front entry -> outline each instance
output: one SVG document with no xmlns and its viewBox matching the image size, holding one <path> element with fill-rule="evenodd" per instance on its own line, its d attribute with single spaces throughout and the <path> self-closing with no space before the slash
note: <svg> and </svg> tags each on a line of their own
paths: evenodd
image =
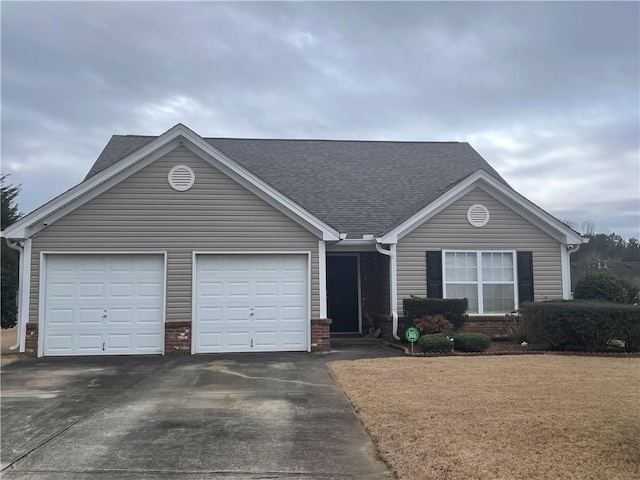
<svg viewBox="0 0 640 480">
<path fill-rule="evenodd" d="M 333 320 L 331 327 L 331 333 L 360 333 L 359 294 L 359 272 L 357 255 L 327 255 L 327 303 L 328 317 Z"/>
</svg>

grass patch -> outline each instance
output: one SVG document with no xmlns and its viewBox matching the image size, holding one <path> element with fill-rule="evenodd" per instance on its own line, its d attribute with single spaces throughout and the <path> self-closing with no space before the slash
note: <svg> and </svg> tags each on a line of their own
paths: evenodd
<svg viewBox="0 0 640 480">
<path fill-rule="evenodd" d="M 399 479 L 556 479 L 561 478 L 600 479 L 640 479 L 640 358 L 620 358 L 573 357 L 554 355 L 490 357 L 394 358 L 331 362 L 330 367 L 377 446 L 381 456 L 391 467 Z"/>
</svg>

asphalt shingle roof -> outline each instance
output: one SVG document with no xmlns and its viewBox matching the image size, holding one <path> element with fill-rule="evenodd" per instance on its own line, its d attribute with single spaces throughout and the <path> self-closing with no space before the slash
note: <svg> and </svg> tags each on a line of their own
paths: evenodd
<svg viewBox="0 0 640 480">
<path fill-rule="evenodd" d="M 439 197 L 454 184 L 480 169 L 506 183 L 494 169 L 466 142 L 400 142 L 378 141 L 291 140 L 206 138 L 207 142 L 250 171 L 313 214 L 340 232 L 349 234 L 349 238 L 358 238 L 365 234 L 382 235 Z M 93 176 L 156 138 L 148 136 L 114 135 L 96 161 L 86 178 Z"/>
</svg>

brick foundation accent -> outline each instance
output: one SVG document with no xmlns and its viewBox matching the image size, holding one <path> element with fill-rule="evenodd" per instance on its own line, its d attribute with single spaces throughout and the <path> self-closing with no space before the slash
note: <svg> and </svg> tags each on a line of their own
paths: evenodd
<svg viewBox="0 0 640 480">
<path fill-rule="evenodd" d="M 185 321 L 181 322 L 171 322 L 165 324 L 165 354 L 191 354 L 191 331 L 192 333 L 191 321 Z"/>
<path fill-rule="evenodd" d="M 330 350 L 330 327 L 332 323 L 332 319 L 311 319 L 311 352 L 325 352 Z"/>
<path fill-rule="evenodd" d="M 30 356 L 37 356 L 38 348 L 38 325 L 33 323 L 27 323 L 25 349 L 25 353 Z"/>
<path fill-rule="evenodd" d="M 457 331 L 464 333 L 482 333 L 491 337 L 492 338 L 509 338 L 508 325 L 504 315 L 497 315 L 493 316 L 487 316 L 477 317 L 469 316 L 463 326 Z"/>
</svg>

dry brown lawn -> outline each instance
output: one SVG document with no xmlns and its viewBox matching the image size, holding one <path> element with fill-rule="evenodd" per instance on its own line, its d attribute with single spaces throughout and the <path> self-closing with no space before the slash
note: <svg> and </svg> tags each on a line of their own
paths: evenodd
<svg viewBox="0 0 640 480">
<path fill-rule="evenodd" d="M 329 365 L 377 446 L 381 456 L 400 479 L 640 479 L 640 359 L 541 355 L 518 356 L 413 358 L 392 358 L 334 362 Z"/>
</svg>

